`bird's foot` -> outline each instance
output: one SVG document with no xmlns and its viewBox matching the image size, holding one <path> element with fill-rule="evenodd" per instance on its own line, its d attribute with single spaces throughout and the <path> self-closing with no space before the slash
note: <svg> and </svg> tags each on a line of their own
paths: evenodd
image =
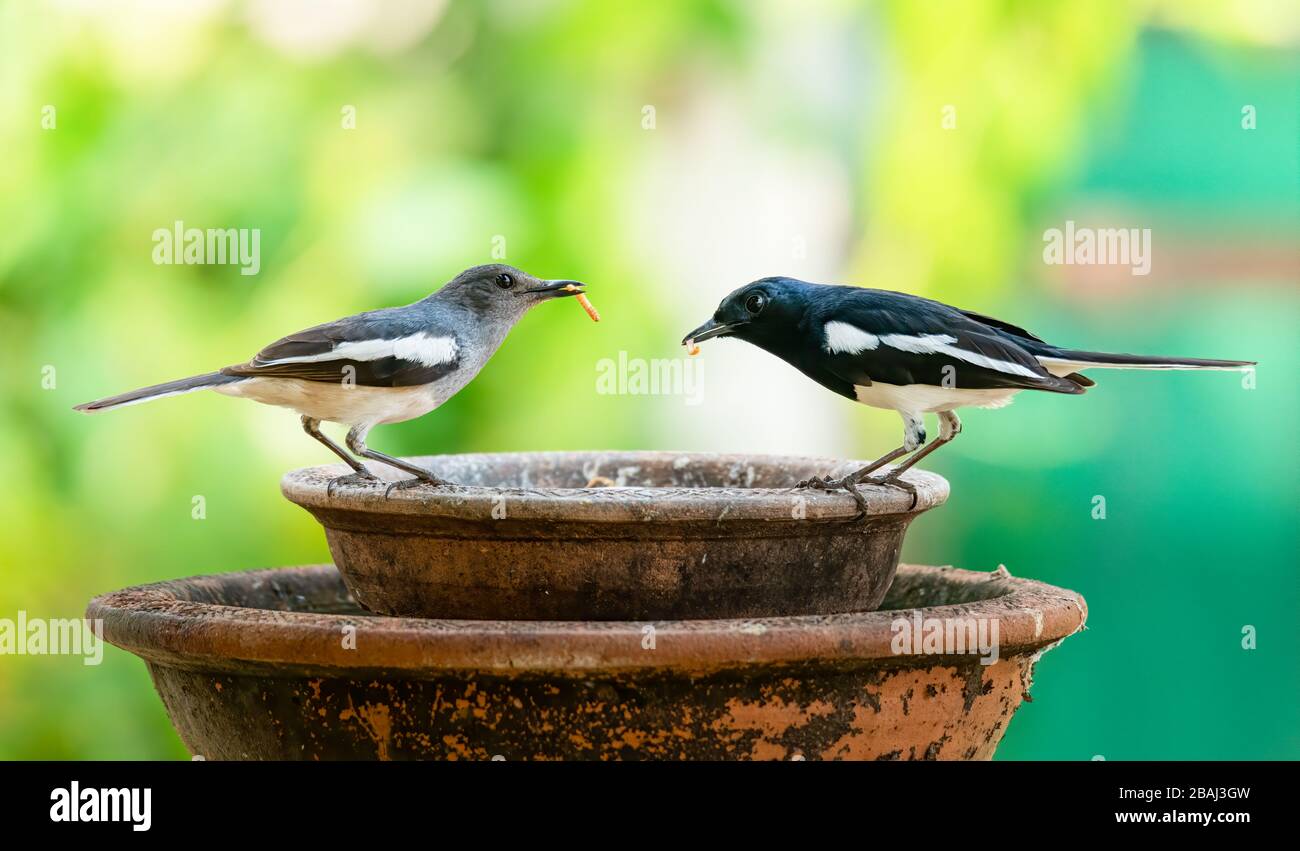
<svg viewBox="0 0 1300 851">
<path fill-rule="evenodd" d="M 389 497 L 394 490 L 405 490 L 426 485 L 433 487 L 450 486 L 452 483 L 439 478 L 430 474 L 428 474 L 394 482 L 389 484 L 385 491 L 385 498 Z"/>
<path fill-rule="evenodd" d="M 833 479 L 816 476 L 798 483 L 797 487 L 826 491 L 832 491 L 842 489 L 846 491 L 853 497 L 859 508 L 859 513 L 854 519 L 859 520 L 864 518 L 868 512 L 868 505 L 865 499 L 856 487 L 856 480 L 851 476 L 847 475 L 839 479 Z"/>
<path fill-rule="evenodd" d="M 327 497 L 332 497 L 333 490 L 337 486 L 352 485 L 361 485 L 374 484 L 379 482 L 379 478 L 365 471 L 359 471 L 354 473 L 337 477 L 330 480 L 327 486 Z"/>
<path fill-rule="evenodd" d="M 898 488 L 911 494 L 911 503 L 908 510 L 915 508 L 919 498 L 919 494 L 915 485 L 905 480 L 898 474 L 891 473 L 880 477 L 866 477 L 862 481 L 885 486 Z"/>
</svg>

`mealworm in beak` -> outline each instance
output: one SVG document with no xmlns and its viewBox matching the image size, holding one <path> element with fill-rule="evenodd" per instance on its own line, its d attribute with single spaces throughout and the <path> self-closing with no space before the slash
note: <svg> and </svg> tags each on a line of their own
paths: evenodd
<svg viewBox="0 0 1300 851">
<path fill-rule="evenodd" d="M 579 292 L 577 287 L 573 285 L 569 285 L 565 287 L 565 291 L 570 292 L 576 292 L 576 299 L 593 322 L 600 322 L 600 316 L 595 307 L 583 293 Z"/>
</svg>

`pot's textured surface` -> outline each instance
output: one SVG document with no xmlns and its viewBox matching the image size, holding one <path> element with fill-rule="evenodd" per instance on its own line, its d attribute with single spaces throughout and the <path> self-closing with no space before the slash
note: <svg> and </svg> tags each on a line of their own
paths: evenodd
<svg viewBox="0 0 1300 851">
<path fill-rule="evenodd" d="M 906 528 L 917 515 L 947 499 L 948 482 L 932 474 L 913 470 L 904 477 L 917 488 L 916 497 L 898 488 L 867 484 L 861 490 L 869 507 L 863 517 L 851 495 L 793 488 L 803 478 L 857 469 L 866 462 L 788 456 L 735 456 L 661 452 L 581 452 L 433 456 L 409 459 L 459 486 L 386 492 L 381 484 L 330 486 L 330 479 L 349 471 L 341 465 L 292 471 L 281 482 L 285 497 L 309 510 L 324 527 L 332 555 L 355 599 L 370 612 L 398 616 L 515 619 L 645 619 L 746 617 L 868 611 L 880 605 L 896 570 Z"/>
<path fill-rule="evenodd" d="M 1087 607 L 1076 593 L 1007 575 L 904 565 L 886 602 L 892 611 L 744 620 L 659 621 L 654 623 L 431 620 L 372 617 L 359 612 L 333 566 L 258 571 L 161 583 L 104 595 L 91 602 L 86 617 L 103 618 L 107 640 L 144 658 L 179 735 L 193 753 L 211 759 L 983 759 L 990 758 L 1030 685 L 1034 664 L 1042 653 L 1083 626 Z M 948 644 L 940 653 L 898 652 L 898 623 L 997 624 L 997 661 L 988 665 Z"/>
</svg>

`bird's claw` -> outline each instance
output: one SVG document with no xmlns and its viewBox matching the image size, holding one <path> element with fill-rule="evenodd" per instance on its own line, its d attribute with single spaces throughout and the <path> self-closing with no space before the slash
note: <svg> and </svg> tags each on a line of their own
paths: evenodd
<svg viewBox="0 0 1300 851">
<path fill-rule="evenodd" d="M 799 482 L 797 487 L 824 491 L 845 490 L 854 498 L 858 505 L 859 513 L 855 519 L 861 519 L 868 514 L 868 503 L 856 486 L 865 483 L 897 488 L 911 494 L 912 500 L 908 510 L 914 509 L 919 501 L 919 493 L 915 485 L 905 480 L 898 474 L 891 473 L 880 477 L 869 476 L 856 480 L 851 474 L 839 479 L 834 479 L 817 476 Z"/>
<path fill-rule="evenodd" d="M 388 498 L 394 490 L 405 490 L 426 485 L 433 487 L 445 486 L 450 483 L 436 477 L 430 476 L 426 477 L 418 476 L 412 478 L 398 481 L 389 484 L 385 491 L 385 498 Z"/>
<path fill-rule="evenodd" d="M 333 491 L 336 486 L 349 485 L 364 485 L 378 483 L 379 479 L 375 476 L 367 472 L 358 471 L 354 473 L 337 477 L 331 479 L 327 485 L 327 498 L 332 497 Z"/>
<path fill-rule="evenodd" d="M 893 487 L 907 492 L 911 494 L 911 503 L 909 506 L 909 511 L 915 508 L 919 499 L 919 493 L 915 485 L 901 478 L 901 475 L 891 474 L 880 477 L 869 477 L 863 480 L 872 483 L 889 487 Z"/>
<path fill-rule="evenodd" d="M 859 508 L 859 513 L 852 519 L 860 520 L 866 517 L 869 507 L 865 498 L 857 489 L 855 480 L 847 475 L 839 479 L 833 479 L 815 476 L 798 483 L 797 487 L 826 491 L 831 491 L 842 489 L 846 491 L 853 497 Z"/>
<path fill-rule="evenodd" d="M 847 476 L 836 483 L 850 494 L 854 499 L 857 504 L 859 511 L 853 520 L 862 520 L 867 516 L 869 507 L 865 498 L 857 488 L 856 483 Z"/>
</svg>

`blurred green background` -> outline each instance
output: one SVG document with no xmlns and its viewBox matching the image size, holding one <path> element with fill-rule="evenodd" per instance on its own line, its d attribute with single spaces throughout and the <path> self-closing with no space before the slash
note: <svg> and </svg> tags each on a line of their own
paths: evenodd
<svg viewBox="0 0 1300 851">
<path fill-rule="evenodd" d="M 1007 732 L 999 758 L 1300 758 L 1295 367 L 1300 243 L 1297 16 L 1288 2 L 727 2 L 604 3 L 571 1 L 96 2 L 0 3 L 0 446 L 5 447 L 0 617 L 76 617 L 94 593 L 197 573 L 328 560 L 319 527 L 277 493 L 284 469 L 331 461 L 287 413 L 204 393 L 88 419 L 69 410 L 78 402 L 240 361 L 279 335 L 350 312 L 413 301 L 504 245 L 506 260 L 540 275 L 584 279 L 606 320 L 595 326 L 571 303 L 530 314 L 475 383 L 432 416 L 377 430 L 371 444 L 390 453 L 599 448 L 658 448 L 876 456 L 899 442 L 898 417 L 833 398 L 759 350 L 728 342 L 705 348 L 702 405 L 678 397 L 598 396 L 595 364 L 603 357 L 678 357 L 677 341 L 738 284 L 771 273 L 917 292 L 1011 320 L 1055 342 L 1086 348 L 1260 360 L 1254 390 L 1236 373 L 1092 373 L 1100 384 L 1083 399 L 1024 393 L 1009 410 L 968 412 L 964 436 L 926 464 L 953 482 L 950 503 L 915 523 L 904 558 L 1030 576 L 1081 591 L 1091 605 L 1088 627 L 1041 661 L 1032 695 Z M 0 758 L 186 758 L 138 659 L 110 647 L 100 668 L 69 657 L 0 657 Z M 1145 278 L 1121 266 L 1046 266 L 1042 234 L 1070 219 L 1081 226 L 1152 228 L 1153 265 Z M 152 232 L 179 220 L 197 228 L 261 228 L 261 271 L 152 263 Z M 1257 629 L 1258 649 L 1241 649 L 1243 626 Z M 1094 497 L 1106 498 L 1106 519 L 1093 519 Z"/>
</svg>

